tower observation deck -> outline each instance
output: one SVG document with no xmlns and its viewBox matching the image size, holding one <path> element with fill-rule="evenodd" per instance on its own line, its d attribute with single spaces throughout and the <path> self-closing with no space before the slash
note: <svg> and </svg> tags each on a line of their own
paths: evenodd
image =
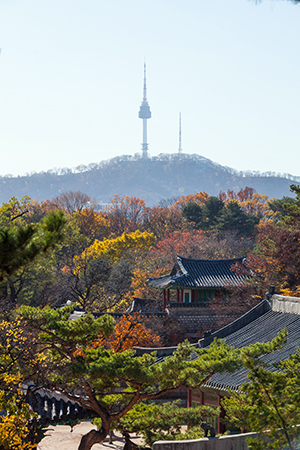
<svg viewBox="0 0 300 450">
<path fill-rule="evenodd" d="M 147 100 L 146 79 L 146 65 L 144 62 L 144 80 L 143 95 L 143 99 L 140 107 L 139 114 L 139 118 L 143 119 L 143 135 L 142 150 L 142 154 L 143 158 L 147 158 L 148 147 L 147 138 L 147 119 L 151 118 L 151 113 L 148 101 Z"/>
</svg>

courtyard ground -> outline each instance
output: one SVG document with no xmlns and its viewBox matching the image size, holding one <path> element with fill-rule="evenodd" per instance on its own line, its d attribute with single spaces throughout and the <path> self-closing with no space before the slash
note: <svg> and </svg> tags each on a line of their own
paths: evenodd
<svg viewBox="0 0 300 450">
<path fill-rule="evenodd" d="M 38 450 L 77 450 L 82 436 L 92 429 L 96 429 L 96 426 L 92 425 L 91 422 L 85 421 L 87 422 L 82 422 L 74 427 L 71 433 L 71 427 L 66 425 L 60 425 L 52 427 L 49 427 L 46 437 L 38 444 Z M 113 434 L 113 443 L 109 444 L 108 437 L 103 443 L 94 445 L 92 450 L 123 450 L 125 442 L 120 433 Z M 142 443 L 141 439 L 133 434 L 131 436 L 132 441 L 138 445 Z"/>
</svg>

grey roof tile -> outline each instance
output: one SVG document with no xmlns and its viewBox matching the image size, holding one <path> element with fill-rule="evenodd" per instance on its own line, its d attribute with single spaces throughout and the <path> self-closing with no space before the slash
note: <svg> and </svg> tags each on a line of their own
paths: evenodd
<svg viewBox="0 0 300 450">
<path fill-rule="evenodd" d="M 171 274 L 149 279 L 147 280 L 147 284 L 150 286 L 163 289 L 175 287 L 198 288 L 232 288 L 244 285 L 246 276 L 237 275 L 232 269 L 234 264 L 243 264 L 244 258 L 240 258 L 220 260 L 203 260 L 186 258 L 178 256 L 177 261 Z"/>
<path fill-rule="evenodd" d="M 297 347 L 300 346 L 300 315 L 296 314 L 280 312 L 269 310 L 242 328 L 224 338 L 227 344 L 238 348 L 259 342 L 267 342 L 274 338 L 283 328 L 287 328 L 288 334 L 288 342 L 283 348 L 263 357 L 264 361 L 269 364 L 287 359 L 290 354 L 295 353 Z M 233 374 L 226 373 L 220 374 L 216 374 L 207 382 L 206 387 L 214 388 L 224 390 L 230 389 L 237 390 L 243 383 L 247 382 L 247 369 L 242 369 Z M 274 370 L 271 366 L 269 370 Z"/>
</svg>

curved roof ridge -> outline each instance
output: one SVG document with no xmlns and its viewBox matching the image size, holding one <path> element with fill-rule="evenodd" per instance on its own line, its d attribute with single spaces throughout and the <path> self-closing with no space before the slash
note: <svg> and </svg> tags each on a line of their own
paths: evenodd
<svg viewBox="0 0 300 450">
<path fill-rule="evenodd" d="M 246 257 L 242 256 L 242 257 L 233 258 L 223 259 L 202 259 L 188 258 L 177 255 L 177 260 L 181 261 L 188 261 L 206 263 L 204 262 L 212 263 L 217 262 L 215 263 L 226 262 L 236 262 L 246 260 Z"/>
</svg>

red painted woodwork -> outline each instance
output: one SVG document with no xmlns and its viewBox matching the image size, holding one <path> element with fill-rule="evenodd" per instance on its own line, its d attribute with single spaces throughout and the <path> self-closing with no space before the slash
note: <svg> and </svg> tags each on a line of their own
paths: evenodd
<svg viewBox="0 0 300 450">
<path fill-rule="evenodd" d="M 166 290 L 163 290 L 163 312 L 166 312 Z"/>
</svg>

